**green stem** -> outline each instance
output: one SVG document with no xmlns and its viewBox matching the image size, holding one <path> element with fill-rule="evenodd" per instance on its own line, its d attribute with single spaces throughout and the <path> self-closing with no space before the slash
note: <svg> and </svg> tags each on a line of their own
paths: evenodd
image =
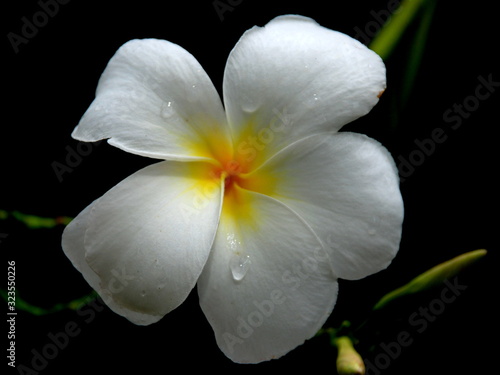
<svg viewBox="0 0 500 375">
<path fill-rule="evenodd" d="M 59 225 L 67 225 L 71 222 L 72 218 L 64 216 L 60 216 L 55 218 L 51 218 L 43 217 L 32 215 L 22 213 L 18 211 L 12 211 L 0 210 L 0 220 L 5 220 L 11 217 L 26 225 L 29 229 L 53 228 Z"/>
<path fill-rule="evenodd" d="M 86 304 L 93 300 L 97 298 L 98 294 L 94 291 L 87 295 L 69 302 L 67 303 L 59 303 L 55 305 L 50 308 L 44 308 L 32 305 L 20 297 L 18 292 L 16 289 L 15 300 L 15 310 L 25 311 L 33 315 L 39 316 L 51 314 L 61 311 L 66 309 L 75 310 L 79 309 L 82 305 Z M 0 289 L 0 294 L 5 301 L 10 300 L 6 291 Z"/>
</svg>

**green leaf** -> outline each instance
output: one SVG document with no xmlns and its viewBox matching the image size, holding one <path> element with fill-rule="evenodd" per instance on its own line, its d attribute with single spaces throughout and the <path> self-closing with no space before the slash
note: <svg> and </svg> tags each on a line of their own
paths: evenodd
<svg viewBox="0 0 500 375">
<path fill-rule="evenodd" d="M 400 40 L 404 32 L 411 23 L 422 6 L 427 0 L 403 0 L 398 8 L 391 17 L 382 27 L 369 45 L 369 48 L 376 52 L 383 60 L 387 60 L 390 55 Z"/>
<path fill-rule="evenodd" d="M 4 210 L 0 210 L 0 220 L 4 220 L 10 217 L 12 217 L 26 225 L 29 229 L 53 228 L 59 225 L 66 225 L 70 223 L 73 218 L 63 216 L 52 218 L 42 217 L 34 215 L 25 214 L 18 211 L 14 211 L 10 212 Z"/>
<path fill-rule="evenodd" d="M 435 8 L 437 2 L 433 1 L 429 1 L 426 5 L 417 30 L 414 37 L 408 60 L 402 87 L 400 100 L 403 106 L 404 107 L 408 101 L 422 60 Z"/>
<path fill-rule="evenodd" d="M 75 310 L 79 309 L 82 306 L 97 298 L 98 294 L 94 291 L 87 295 L 69 302 L 65 303 L 59 303 L 55 305 L 50 308 L 44 308 L 33 305 L 21 298 L 17 290 L 16 289 L 15 300 L 15 310 L 25 311 L 34 315 L 39 316 L 55 313 L 66 309 Z M 8 295 L 6 291 L 0 289 L 0 295 L 7 301 L 8 299 Z"/>
<path fill-rule="evenodd" d="M 406 284 L 396 289 L 382 297 L 375 305 L 373 310 L 378 310 L 384 307 L 392 301 L 398 298 L 423 291 L 439 285 L 446 280 L 452 278 L 460 272 L 466 267 L 472 264 L 487 254 L 487 250 L 481 249 L 463 254 L 436 266 L 421 274 Z"/>
</svg>

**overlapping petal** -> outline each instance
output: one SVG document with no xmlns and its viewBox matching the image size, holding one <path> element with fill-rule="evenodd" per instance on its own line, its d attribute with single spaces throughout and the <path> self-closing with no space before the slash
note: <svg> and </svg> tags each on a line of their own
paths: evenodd
<svg viewBox="0 0 500 375">
<path fill-rule="evenodd" d="M 96 200 L 86 208 L 69 224 L 64 233 L 62 240 L 62 246 L 66 254 L 77 270 L 81 272 L 84 278 L 88 283 L 100 296 L 111 309 L 120 315 L 125 316 L 131 321 L 139 325 L 146 325 L 154 323 L 161 319 L 163 316 L 141 313 L 124 308 L 106 295 L 100 282 L 100 279 L 94 271 L 89 266 L 85 258 L 84 236 L 89 224 L 88 220 L 89 214 L 92 208 L 97 202 Z"/>
<path fill-rule="evenodd" d="M 223 88 L 226 113 L 211 81 L 192 55 L 173 43 L 152 39 L 129 41 L 116 52 L 101 77 L 95 99 L 72 135 L 83 142 L 109 139 L 109 143 L 131 153 L 166 160 L 137 171 L 90 205 L 67 227 L 63 235 L 63 249 L 78 270 L 114 311 L 141 325 L 153 323 L 183 302 L 197 281 L 201 307 L 214 330 L 219 347 L 232 361 L 254 363 L 280 357 L 314 335 L 328 317 L 337 299 L 337 278 L 358 279 L 387 267 L 399 248 L 403 209 L 396 168 L 388 152 L 379 143 L 365 136 L 338 132 L 342 126 L 369 112 L 385 88 L 385 66 L 379 57 L 356 40 L 323 27 L 307 17 L 285 15 L 246 32 L 230 54 L 224 76 Z"/>
<path fill-rule="evenodd" d="M 81 213 L 66 229 L 63 235 L 63 249 L 90 284 L 94 287 L 113 310 L 138 324 L 148 324 L 156 321 L 183 302 L 194 286 L 209 255 L 219 219 L 221 203 L 221 192 L 220 181 L 214 181 L 207 173 L 207 166 L 199 163 L 161 162 L 142 169 L 121 182 Z"/>
<path fill-rule="evenodd" d="M 403 204 L 399 187 L 399 181 L 396 167 L 392 158 L 387 150 L 375 140 L 360 134 L 342 132 L 333 134 L 322 134 L 309 137 L 292 145 L 277 154 L 253 174 L 261 176 L 272 176 L 272 184 L 267 185 L 266 192 L 298 213 L 313 229 L 328 249 L 334 272 L 338 277 L 348 279 L 358 279 L 379 271 L 387 267 L 399 249 L 403 217 Z"/>
<path fill-rule="evenodd" d="M 233 362 L 252 363 L 280 357 L 314 335 L 330 314 L 337 297 L 337 282 L 331 270 L 327 254 L 315 234 L 297 214 L 284 205 L 272 198 L 252 192 L 240 190 L 241 210 L 250 209 L 249 215 L 231 216 L 231 212 L 223 211 L 212 252 L 198 283 L 200 304 L 214 330 L 219 347 Z"/>
<path fill-rule="evenodd" d="M 123 45 L 110 60 L 99 81 L 95 99 L 72 134 L 74 138 L 83 141 L 95 141 L 109 137 L 109 143 L 128 152 L 148 157 L 171 160 L 198 160 L 214 157 L 211 139 L 216 138 L 221 142 L 227 143 L 228 137 L 224 110 L 218 94 L 208 76 L 193 56 L 178 45 L 162 40 L 146 39 L 130 41 Z"/>
<path fill-rule="evenodd" d="M 251 149 L 256 150 L 255 157 L 257 165 L 269 155 L 294 141 L 315 133 L 338 130 L 344 125 L 369 112 L 386 86 L 385 67 L 380 57 L 356 40 L 344 34 L 322 27 L 311 19 L 299 16 L 283 16 L 275 18 L 264 27 L 254 27 L 243 35 L 229 56 L 225 71 L 223 86 L 224 100 L 229 122 L 236 142 L 235 148 L 240 154 L 251 155 Z"/>
</svg>

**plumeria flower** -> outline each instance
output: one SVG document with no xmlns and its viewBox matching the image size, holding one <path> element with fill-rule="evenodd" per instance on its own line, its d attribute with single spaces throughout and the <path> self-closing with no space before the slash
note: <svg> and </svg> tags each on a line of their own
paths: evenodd
<svg viewBox="0 0 500 375">
<path fill-rule="evenodd" d="M 338 131 L 342 126 L 369 112 L 385 89 L 385 66 L 378 56 L 356 40 L 323 27 L 307 17 L 279 16 L 263 27 L 255 27 L 245 32 L 228 57 L 223 79 L 223 104 L 213 84 L 194 57 L 178 45 L 159 39 L 132 40 L 122 46 L 110 60 L 98 83 L 96 97 L 71 136 L 86 143 L 108 138 L 108 143 L 130 153 L 161 160 L 131 175 L 83 210 L 66 228 L 61 242 L 66 255 L 112 310 L 139 325 L 153 324 L 182 303 L 197 284 L 200 305 L 215 333 L 219 348 L 234 361 L 249 364 L 280 357 L 312 337 L 330 316 L 337 297 L 338 278 L 358 279 L 386 268 L 398 251 L 403 217 L 403 207 L 395 164 L 388 151 L 378 142 L 363 135 Z"/>
</svg>

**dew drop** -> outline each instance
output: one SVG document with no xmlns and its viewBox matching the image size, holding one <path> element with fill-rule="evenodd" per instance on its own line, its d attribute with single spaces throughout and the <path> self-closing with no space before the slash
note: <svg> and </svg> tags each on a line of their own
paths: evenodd
<svg viewBox="0 0 500 375">
<path fill-rule="evenodd" d="M 377 230 L 380 226 L 380 218 L 376 216 L 374 216 L 371 221 L 372 221 L 370 226 L 369 224 L 368 234 L 371 235 L 375 235 L 377 232 Z"/>
<path fill-rule="evenodd" d="M 199 102 L 200 98 L 200 91 L 197 85 L 198 84 L 192 84 L 189 86 L 187 86 L 184 95 L 188 102 L 192 103 L 196 103 Z"/>
<path fill-rule="evenodd" d="M 234 254 L 230 262 L 230 267 L 232 276 L 235 281 L 240 281 L 244 278 L 248 271 L 250 267 L 251 263 L 250 256 L 246 255 L 240 255 Z"/>
<path fill-rule="evenodd" d="M 240 100 L 241 100 L 241 108 L 243 112 L 250 113 L 250 114 L 256 112 L 261 106 L 261 102 L 259 98 L 247 96 L 248 95 L 243 94 Z"/>
<path fill-rule="evenodd" d="M 319 104 L 320 99 L 316 93 L 315 93 L 307 100 L 306 105 L 310 108 L 312 108 Z"/>
<path fill-rule="evenodd" d="M 166 101 L 162 103 L 160 110 L 160 114 L 161 118 L 166 119 L 167 119 L 173 116 L 174 112 L 173 111 L 173 102 L 171 101 Z"/>
</svg>

